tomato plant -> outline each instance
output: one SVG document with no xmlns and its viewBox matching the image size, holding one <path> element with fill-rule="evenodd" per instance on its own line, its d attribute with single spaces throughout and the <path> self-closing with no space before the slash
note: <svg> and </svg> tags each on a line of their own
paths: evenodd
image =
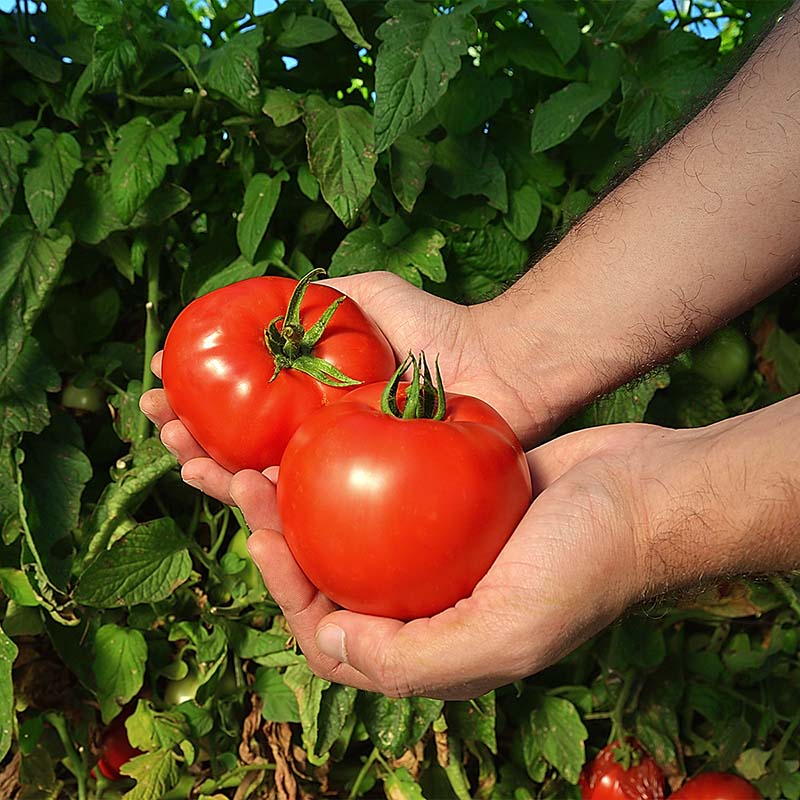
<svg viewBox="0 0 800 800">
<path fill-rule="evenodd" d="M 401 365 L 390 382 L 362 387 L 310 417 L 298 430 L 285 451 L 278 480 L 278 503 L 287 543 L 308 577 L 324 594 L 345 607 L 360 612 L 407 619 L 435 614 L 469 595 L 495 559 L 531 502 L 531 479 L 524 453 L 511 429 L 491 407 L 476 398 L 444 392 L 439 374 L 435 388 L 423 356 L 419 363 L 410 357 Z M 411 363 L 415 374 L 410 384 L 400 386 L 400 377 Z"/>
<path fill-rule="evenodd" d="M 697 347 L 693 354 L 692 369 L 718 388 L 725 394 L 733 389 L 748 373 L 751 361 L 751 353 L 746 337 L 735 327 L 727 326 L 713 333 L 707 340 Z"/>
<path fill-rule="evenodd" d="M 662 800 L 664 796 L 664 775 L 661 769 L 651 756 L 635 741 L 628 741 L 623 747 L 618 741 L 607 745 L 582 771 L 580 781 L 582 800 Z M 618 756 L 628 761 L 627 765 L 618 759 Z"/>
<path fill-rule="evenodd" d="M 353 301 L 329 287 L 309 282 L 322 271 L 317 269 L 298 282 L 282 277 L 261 277 L 242 281 L 210 292 L 189 304 L 173 323 L 165 343 L 163 361 L 163 385 L 172 408 L 198 442 L 217 461 L 231 471 L 277 465 L 287 443 L 301 421 L 313 411 L 343 396 L 355 385 L 388 378 L 395 366 L 393 351 L 383 335 Z"/>
<path fill-rule="evenodd" d="M 121 778 L 120 768 L 131 759 L 141 754 L 141 751 L 131 745 L 129 741 L 124 721 L 133 713 L 135 706 L 131 705 L 119 713 L 110 723 L 102 735 L 100 746 L 100 757 L 97 763 L 97 767 L 104 777 L 110 780 L 117 780 Z"/>
<path fill-rule="evenodd" d="M 671 796 L 675 800 L 762 800 L 762 796 L 754 786 L 746 780 L 731 773 L 710 772 L 700 774 L 686 782 L 680 789 Z"/>
<path fill-rule="evenodd" d="M 195 699 L 200 683 L 200 678 L 196 671 L 192 667 L 183 678 L 168 681 L 164 691 L 164 700 L 170 705 L 177 705 Z"/>
</svg>

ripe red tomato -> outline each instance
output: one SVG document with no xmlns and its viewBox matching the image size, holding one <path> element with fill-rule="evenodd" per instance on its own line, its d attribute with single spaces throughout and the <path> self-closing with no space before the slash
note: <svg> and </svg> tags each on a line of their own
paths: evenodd
<svg viewBox="0 0 800 800">
<path fill-rule="evenodd" d="M 664 800 L 664 776 L 662 770 L 637 742 L 629 739 L 628 744 L 632 749 L 632 762 L 628 770 L 616 760 L 615 753 L 620 747 L 619 742 L 614 742 L 601 750 L 594 760 L 583 769 L 580 779 L 581 795 L 584 800 Z"/>
<path fill-rule="evenodd" d="M 305 574 L 329 599 L 353 611 L 402 619 L 430 616 L 468 596 L 489 568 L 531 503 L 531 479 L 524 453 L 512 430 L 493 408 L 477 398 L 447 393 L 443 419 L 399 418 L 389 411 L 408 412 L 412 404 L 405 398 L 413 394 L 406 383 L 383 409 L 386 392 L 397 385 L 403 364 L 388 388 L 385 383 L 369 385 L 352 391 L 344 399 L 315 413 L 302 424 L 284 452 L 278 480 L 278 506 L 287 543 Z M 432 409 L 429 399 L 420 401 L 418 408 Z"/>
<path fill-rule="evenodd" d="M 308 276 L 300 283 L 283 277 L 263 277 L 242 281 L 206 294 L 189 304 L 176 319 L 167 336 L 163 355 L 162 376 L 167 399 L 178 417 L 210 456 L 231 471 L 250 468 L 261 470 L 278 464 L 287 442 L 303 419 L 318 408 L 344 396 L 356 383 L 388 379 L 395 367 L 394 355 L 386 338 L 355 302 L 326 285 L 308 284 Z M 323 327 L 315 323 L 333 313 Z"/>
<path fill-rule="evenodd" d="M 117 780 L 121 777 L 120 768 L 131 759 L 143 753 L 130 745 L 125 726 L 125 720 L 136 710 L 133 704 L 120 712 L 111 722 L 103 734 L 100 747 L 101 753 L 97 766 L 101 773 L 109 780 Z"/>
<path fill-rule="evenodd" d="M 670 799 L 681 800 L 762 800 L 762 796 L 753 785 L 744 779 L 732 774 L 716 772 L 709 772 L 700 774 L 686 782 Z"/>
</svg>

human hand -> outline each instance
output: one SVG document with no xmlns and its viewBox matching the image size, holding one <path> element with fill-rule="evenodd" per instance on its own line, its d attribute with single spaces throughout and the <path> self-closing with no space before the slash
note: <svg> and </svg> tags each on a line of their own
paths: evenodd
<svg viewBox="0 0 800 800">
<path fill-rule="evenodd" d="M 256 471 L 239 472 L 229 488 L 253 531 L 247 545 L 274 599 L 278 602 L 312 669 L 323 678 L 392 696 L 422 695 L 450 699 L 469 698 L 540 670 L 564 656 L 645 594 L 646 576 L 642 569 L 641 517 L 641 459 L 654 457 L 676 433 L 652 426 L 628 425 L 592 429 L 571 434 L 532 451 L 528 456 L 537 499 L 473 594 L 439 615 L 406 623 L 339 610 L 309 582 L 292 556 L 280 530 L 273 483 Z M 649 465 L 663 476 L 661 466 Z"/>
<path fill-rule="evenodd" d="M 389 695 L 466 699 L 536 672 L 559 660 L 635 603 L 727 576 L 788 570 L 800 566 L 800 543 L 796 535 L 797 509 L 800 505 L 800 456 L 794 443 L 800 433 L 800 396 L 702 429 L 674 430 L 636 423 L 581 430 L 550 442 L 528 453 L 535 500 L 493 565 L 470 596 L 440 614 L 407 623 L 340 610 L 306 579 L 281 536 L 273 483 L 258 472 L 238 472 L 231 485 L 231 497 L 241 508 L 254 532 L 247 546 L 314 671 L 326 679 Z"/>
<path fill-rule="evenodd" d="M 378 325 L 391 343 L 400 361 L 410 352 L 426 351 L 430 357 L 437 354 L 443 379 L 450 392 L 477 396 L 495 407 L 523 440 L 540 435 L 552 427 L 551 406 L 538 391 L 536 384 L 531 382 L 529 392 L 521 391 L 513 380 L 522 374 L 514 362 L 514 339 L 510 336 L 506 346 L 495 346 L 492 337 L 503 325 L 493 317 L 497 313 L 490 305 L 467 307 L 439 298 L 413 286 L 401 278 L 388 272 L 373 272 L 325 281 L 356 301 Z M 172 411 L 162 389 L 152 389 L 142 396 L 139 407 L 160 430 L 162 443 L 183 463 L 182 477 L 189 484 L 226 503 L 231 503 L 229 487 L 232 474 L 210 458 Z M 162 353 L 158 352 L 152 360 L 152 370 L 160 379 Z"/>
</svg>

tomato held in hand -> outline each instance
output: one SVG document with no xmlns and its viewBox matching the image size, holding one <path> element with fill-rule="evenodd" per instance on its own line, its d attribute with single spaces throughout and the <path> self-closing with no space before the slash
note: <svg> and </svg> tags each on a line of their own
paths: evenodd
<svg viewBox="0 0 800 800">
<path fill-rule="evenodd" d="M 121 767 L 134 757 L 141 755 L 141 751 L 131 745 L 128 739 L 125 722 L 135 709 L 136 705 L 132 704 L 119 713 L 111 722 L 103 734 L 100 745 L 101 755 L 97 764 L 99 771 L 108 779 L 114 781 L 120 779 L 121 775 L 120 771 Z"/>
<path fill-rule="evenodd" d="M 707 772 L 699 775 L 689 780 L 669 798 L 676 800 L 762 800 L 762 795 L 756 790 L 754 786 L 744 779 L 732 774 L 716 772 Z"/>
<path fill-rule="evenodd" d="M 531 479 L 524 453 L 512 430 L 493 408 L 477 398 L 444 393 L 439 375 L 435 388 L 423 359 L 421 380 L 418 362 L 410 358 L 400 367 L 390 382 L 362 387 L 306 419 L 290 442 L 282 459 L 278 480 L 278 506 L 288 546 L 308 578 L 330 599 L 353 611 L 407 620 L 432 615 L 468 596 L 493 562 L 531 503 Z M 399 380 L 411 360 L 415 379 L 401 388 Z"/>
<path fill-rule="evenodd" d="M 187 429 L 212 458 L 231 471 L 249 468 L 261 470 L 279 463 L 284 447 L 302 420 L 310 413 L 346 394 L 354 385 L 388 379 L 395 367 L 393 351 L 381 332 L 353 301 L 328 286 L 309 283 L 323 270 L 314 270 L 300 282 L 280 277 L 253 278 L 216 290 L 195 300 L 182 311 L 168 333 L 163 354 L 162 376 L 168 402 Z"/>
<path fill-rule="evenodd" d="M 664 800 L 664 776 L 662 770 L 637 742 L 629 740 L 624 747 L 619 742 L 615 742 L 605 747 L 583 770 L 580 777 L 581 797 L 585 800 Z M 628 758 L 630 763 L 627 767 L 617 759 L 617 755 Z"/>
</svg>

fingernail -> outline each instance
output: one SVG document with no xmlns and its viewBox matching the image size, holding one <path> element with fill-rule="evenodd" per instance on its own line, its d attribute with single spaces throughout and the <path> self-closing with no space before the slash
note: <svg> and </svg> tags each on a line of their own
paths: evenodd
<svg viewBox="0 0 800 800">
<path fill-rule="evenodd" d="M 326 655 L 341 663 L 347 663 L 347 656 L 344 630 L 333 624 L 327 624 L 317 633 L 316 638 L 317 644 L 320 650 Z"/>
<path fill-rule="evenodd" d="M 178 454 L 176 450 L 172 446 L 162 439 L 162 443 L 165 448 L 174 456 L 177 458 Z"/>
<path fill-rule="evenodd" d="M 196 480 L 188 479 L 184 479 L 184 483 L 191 487 L 201 491 L 203 490 L 200 482 Z"/>
</svg>

